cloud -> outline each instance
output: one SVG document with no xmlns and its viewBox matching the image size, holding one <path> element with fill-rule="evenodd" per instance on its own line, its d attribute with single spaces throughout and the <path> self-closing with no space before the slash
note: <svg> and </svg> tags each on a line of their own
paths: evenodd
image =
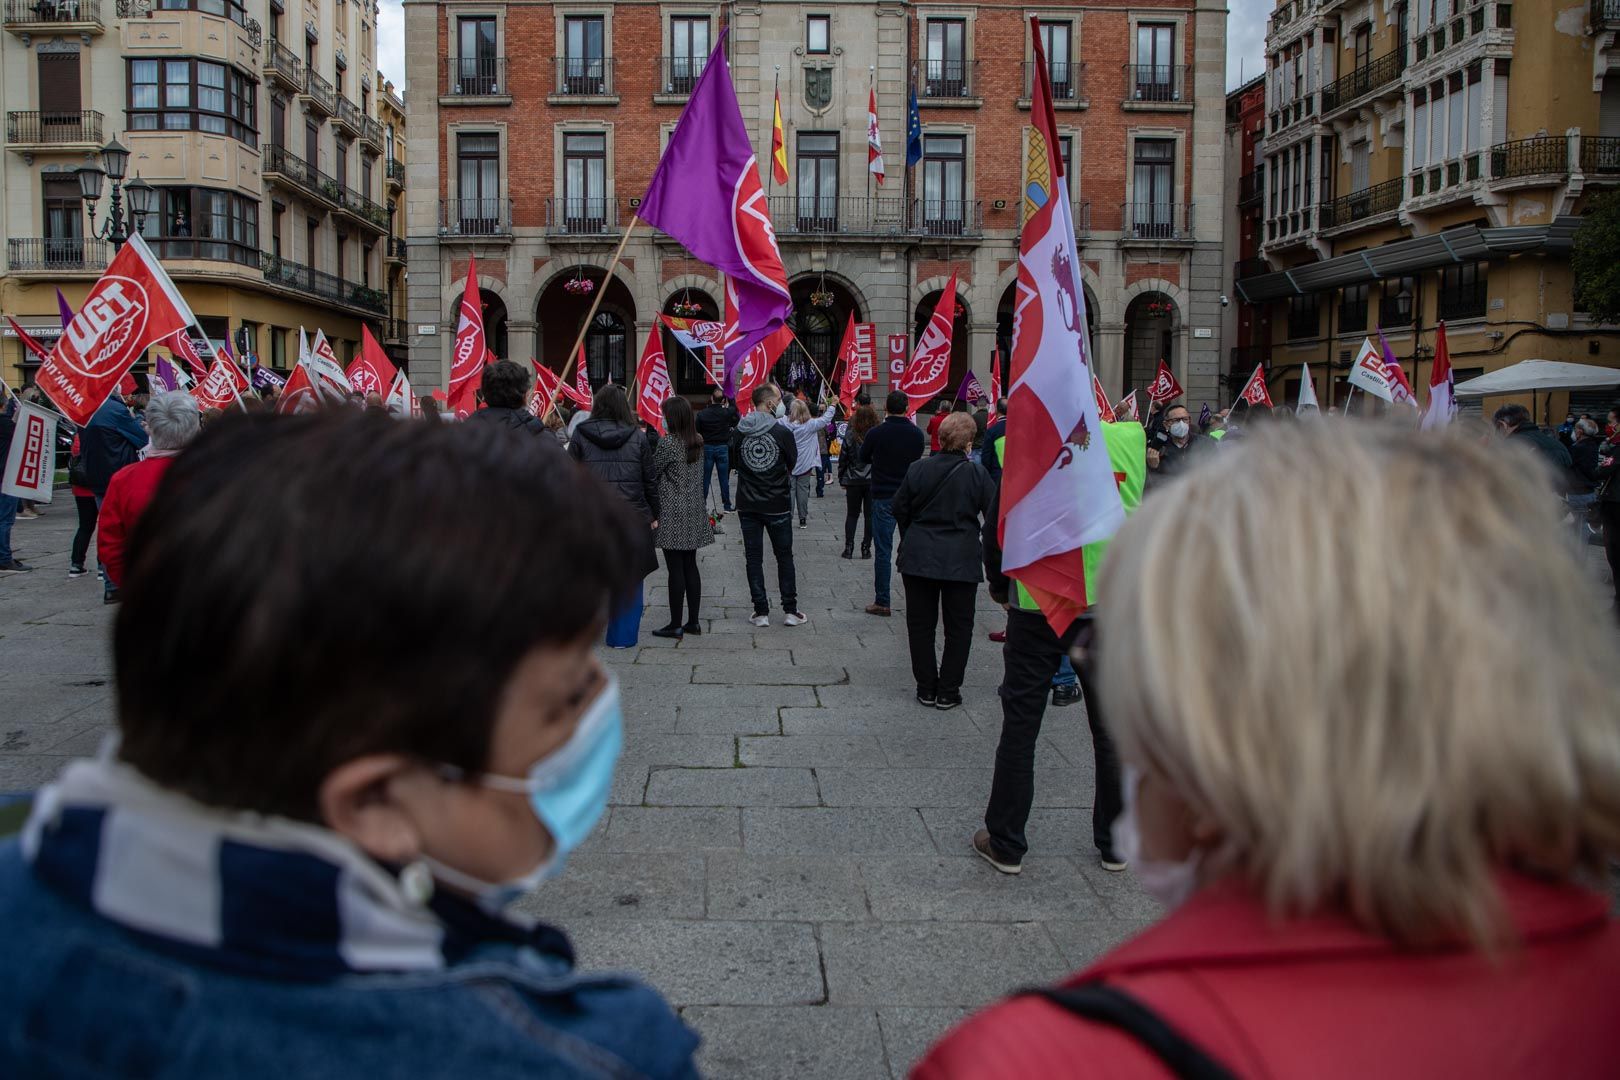
<svg viewBox="0 0 1620 1080">
<path fill-rule="evenodd" d="M 1227 31 L 1227 88 L 1232 89 L 1262 73 L 1264 69 L 1264 40 L 1267 20 L 1274 6 L 1269 0 L 1231 0 Z"/>
<path fill-rule="evenodd" d="M 380 0 L 380 11 L 377 18 L 378 66 L 386 79 L 391 80 L 402 93 L 407 89 L 404 55 L 404 18 L 401 0 Z"/>
</svg>

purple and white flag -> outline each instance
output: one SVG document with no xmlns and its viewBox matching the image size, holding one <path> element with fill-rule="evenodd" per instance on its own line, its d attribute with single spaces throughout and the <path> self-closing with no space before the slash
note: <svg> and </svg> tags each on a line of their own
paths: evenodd
<svg viewBox="0 0 1620 1080">
<path fill-rule="evenodd" d="M 274 390 L 279 391 L 286 385 L 286 380 L 268 368 L 261 365 L 253 368 L 251 376 L 251 385 L 256 391 L 263 392 L 267 390 Z"/>
<path fill-rule="evenodd" d="M 735 293 L 736 328 L 728 336 L 725 351 L 725 387 L 728 394 L 735 391 L 736 373 L 755 346 L 783 326 L 792 306 L 786 276 L 749 136 L 740 111 L 724 51 L 726 32 L 722 32 L 659 162 L 636 215 L 682 244 L 693 257 L 722 271 Z"/>
<path fill-rule="evenodd" d="M 965 401 L 971 404 L 987 400 L 988 396 L 973 371 L 969 370 L 962 381 L 955 396 L 956 400 Z"/>
</svg>

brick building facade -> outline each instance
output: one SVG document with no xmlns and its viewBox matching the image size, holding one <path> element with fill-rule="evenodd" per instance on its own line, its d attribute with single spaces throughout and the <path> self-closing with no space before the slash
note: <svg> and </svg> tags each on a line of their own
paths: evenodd
<svg viewBox="0 0 1620 1080">
<path fill-rule="evenodd" d="M 477 257 L 494 351 L 522 361 L 531 355 L 560 369 L 593 297 L 564 287 L 582 278 L 607 291 L 586 340 L 592 382 L 625 378 L 658 311 L 717 315 L 722 293 L 714 272 L 647 227 L 638 226 L 611 281 L 602 277 L 692 87 L 722 29 L 745 122 L 754 139 L 793 293 L 797 335 L 824 366 L 835 356 L 848 313 L 912 341 L 952 271 L 960 278 L 953 380 L 971 368 L 987 381 L 992 351 L 1009 344 L 1031 67 L 1028 15 L 1049 23 L 1049 61 L 1075 208 L 1095 355 L 1110 393 L 1147 385 L 1161 355 L 1170 360 L 1193 401 L 1217 399 L 1222 271 L 1224 12 L 1182 2 L 1036 8 L 992 3 L 904 7 L 870 3 L 709 5 L 568 2 L 532 5 L 406 0 L 406 62 L 413 97 L 407 136 L 424 151 L 409 162 L 409 333 L 413 382 L 443 385 L 457 301 L 469 258 Z M 780 90 L 791 178 L 783 188 L 770 185 L 768 162 L 773 94 Z M 875 87 L 888 176 L 880 187 L 868 179 L 865 129 L 870 87 Z M 906 103 L 914 88 L 920 104 L 924 160 L 906 169 Z M 671 374 L 683 393 L 705 389 L 693 357 L 680 355 Z M 796 381 L 811 370 L 794 348 L 781 363 L 780 377 Z"/>
</svg>

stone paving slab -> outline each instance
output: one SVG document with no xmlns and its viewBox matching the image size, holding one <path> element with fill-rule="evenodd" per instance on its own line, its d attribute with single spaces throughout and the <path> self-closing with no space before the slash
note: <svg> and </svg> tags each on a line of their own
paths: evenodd
<svg viewBox="0 0 1620 1080">
<path fill-rule="evenodd" d="M 766 856 L 742 853 L 709 856 L 708 916 L 712 918 L 803 921 L 864 920 L 871 915 L 857 862 L 851 858 L 822 856 Z"/>
<path fill-rule="evenodd" d="M 954 922 L 884 923 L 831 923 L 822 927 L 821 942 L 831 1005 L 896 1005 L 900 1006 L 983 1005 L 1016 987 L 1057 979 L 1067 971 L 1050 936 L 1039 924 Z"/>
<path fill-rule="evenodd" d="M 806 923 L 714 920 L 630 919 L 575 919 L 565 923 L 583 967 L 632 971 L 644 977 L 678 1007 L 694 1005 L 816 1005 L 827 1001 L 814 927 Z"/>
<path fill-rule="evenodd" d="M 751 852 L 773 852 L 785 854 L 848 854 L 855 855 L 892 853 L 925 854 L 935 850 L 929 831 L 915 808 L 767 807 L 743 807 L 742 812 L 743 848 Z"/>
<path fill-rule="evenodd" d="M 821 1006 L 780 1008 L 742 1007 L 696 1007 L 685 1010 L 684 1019 L 704 1033 L 706 1041 L 698 1059 L 703 1074 L 713 1080 L 839 1080 L 846 1077 L 882 1077 L 892 1075 L 875 1009 Z"/>
<path fill-rule="evenodd" d="M 687 806 L 813 806 L 821 804 L 815 776 L 808 768 L 743 768 L 711 769 L 655 768 L 646 793 L 646 805 Z"/>
<path fill-rule="evenodd" d="M 582 851 L 686 853 L 714 850 L 738 850 L 743 846 L 742 809 L 735 807 L 667 807 L 615 806 L 610 809 L 606 825 L 599 828 Z"/>
</svg>

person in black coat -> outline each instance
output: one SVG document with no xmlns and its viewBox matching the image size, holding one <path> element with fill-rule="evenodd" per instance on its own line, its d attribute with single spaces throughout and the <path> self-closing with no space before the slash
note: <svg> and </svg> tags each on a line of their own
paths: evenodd
<svg viewBox="0 0 1620 1080">
<path fill-rule="evenodd" d="M 895 390 L 890 392 L 886 401 L 887 418 L 868 433 L 859 451 L 859 463 L 871 466 L 871 489 L 876 557 L 874 563 L 874 602 L 864 610 L 869 614 L 886 617 L 891 614 L 891 576 L 893 535 L 896 519 L 892 511 L 892 502 L 910 466 L 923 456 L 928 441 L 921 431 L 907 416 L 910 401 L 904 391 Z"/>
<path fill-rule="evenodd" d="M 996 498 L 996 485 L 982 466 L 967 457 L 976 430 L 971 415 L 956 412 L 945 419 L 940 428 L 941 451 L 911 466 L 890 503 L 902 536 L 898 561 L 907 600 L 906 623 L 918 701 L 945 711 L 962 703 L 961 687 L 972 642 L 977 584 L 982 580 L 983 560 L 980 532 Z M 936 661 L 934 632 L 943 616 L 944 642 L 943 656 Z"/>
<path fill-rule="evenodd" d="M 723 510 L 733 512 L 730 478 L 731 465 L 729 451 L 732 435 L 741 419 L 738 411 L 726 397 L 721 389 L 717 387 L 712 392 L 710 403 L 696 416 L 696 426 L 703 443 L 703 498 L 707 503 L 712 472 L 718 471 Z"/>
<path fill-rule="evenodd" d="M 636 422 L 623 389 L 611 383 L 596 390 L 590 418 L 580 424 L 568 446 L 568 453 L 619 493 L 649 524 L 641 549 L 638 579 L 658 569 L 651 532 L 657 525 L 659 510 L 657 482 L 654 466 L 654 448 Z M 643 600 L 639 582 L 635 593 L 613 617 L 606 642 L 610 647 L 625 648 L 635 645 Z"/>
<path fill-rule="evenodd" d="M 531 379 L 528 372 L 512 361 L 501 360 L 484 367 L 481 389 L 485 408 L 476 411 L 467 419 L 469 423 L 491 424 L 523 432 L 536 438 L 535 445 L 545 453 L 560 453 L 562 446 L 541 420 L 528 412 L 527 399 Z"/>
</svg>

